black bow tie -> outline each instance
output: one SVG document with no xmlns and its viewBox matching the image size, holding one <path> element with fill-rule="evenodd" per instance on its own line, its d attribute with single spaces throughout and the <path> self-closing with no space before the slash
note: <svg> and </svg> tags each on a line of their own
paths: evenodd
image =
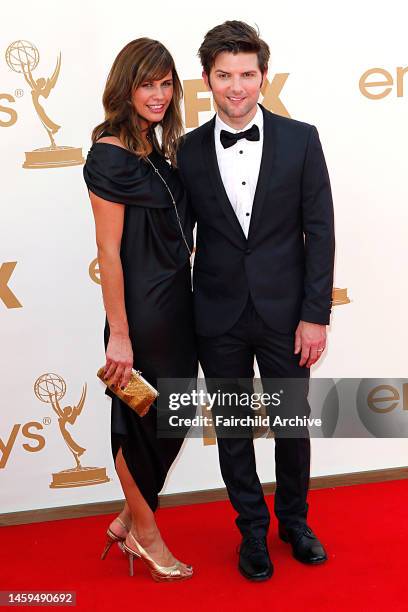
<svg viewBox="0 0 408 612">
<path fill-rule="evenodd" d="M 234 133 L 225 130 L 221 130 L 220 135 L 220 140 L 222 145 L 224 149 L 232 146 L 239 140 L 244 138 L 250 141 L 260 141 L 260 134 L 258 126 L 255 123 L 252 127 L 245 131 Z"/>
</svg>

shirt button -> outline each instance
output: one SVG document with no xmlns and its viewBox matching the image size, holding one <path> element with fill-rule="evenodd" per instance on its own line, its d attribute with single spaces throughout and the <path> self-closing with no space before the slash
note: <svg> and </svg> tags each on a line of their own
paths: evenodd
<svg viewBox="0 0 408 612">
<path fill-rule="evenodd" d="M 243 154 L 243 150 L 240 150 L 239 153 L 242 154 Z"/>
<path fill-rule="evenodd" d="M 250 212 L 249 214 L 247 211 L 246 216 L 250 216 Z"/>
<path fill-rule="evenodd" d="M 242 181 L 242 185 L 246 185 L 246 182 L 244 181 Z"/>
</svg>

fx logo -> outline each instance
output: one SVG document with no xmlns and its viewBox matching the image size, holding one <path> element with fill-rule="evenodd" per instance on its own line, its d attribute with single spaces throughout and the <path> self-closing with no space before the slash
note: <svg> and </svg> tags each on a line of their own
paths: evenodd
<svg viewBox="0 0 408 612">
<path fill-rule="evenodd" d="M 202 93 L 209 93 L 202 79 L 183 80 L 185 107 L 185 128 L 191 128 L 198 127 L 199 123 L 199 112 L 211 111 L 211 101 L 210 97 L 201 97 Z M 290 117 L 290 114 L 279 97 L 289 75 L 289 73 L 276 73 L 270 83 L 266 78 L 261 91 L 263 98 L 262 104 L 269 110 L 275 113 L 283 116 Z"/>
<path fill-rule="evenodd" d="M 1 265 L 0 270 L 0 298 L 3 302 L 7 308 L 21 308 L 22 304 L 20 303 L 15 295 L 8 286 L 8 283 L 13 272 L 18 262 L 6 262 Z"/>
</svg>

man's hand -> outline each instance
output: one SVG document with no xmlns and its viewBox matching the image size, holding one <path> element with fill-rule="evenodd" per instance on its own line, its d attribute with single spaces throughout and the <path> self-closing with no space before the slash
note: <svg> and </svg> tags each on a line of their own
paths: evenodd
<svg viewBox="0 0 408 612">
<path fill-rule="evenodd" d="M 318 324 L 302 321 L 300 321 L 296 330 L 295 337 L 295 346 L 294 353 L 297 354 L 301 352 L 301 358 L 299 363 L 300 367 L 305 365 L 309 368 L 318 361 L 326 346 L 326 326 Z"/>
</svg>

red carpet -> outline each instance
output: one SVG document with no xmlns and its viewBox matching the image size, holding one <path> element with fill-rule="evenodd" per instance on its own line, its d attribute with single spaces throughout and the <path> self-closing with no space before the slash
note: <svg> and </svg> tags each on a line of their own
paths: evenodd
<svg viewBox="0 0 408 612">
<path fill-rule="evenodd" d="M 269 537 L 269 549 L 276 569 L 273 578 L 265 583 L 249 583 L 236 570 L 239 535 L 234 523 L 234 513 L 227 501 L 159 510 L 158 521 L 170 547 L 179 558 L 194 565 L 195 575 L 193 579 L 182 583 L 156 584 L 140 561 L 135 562 L 135 577 L 129 578 L 127 560 L 115 545 L 105 561 L 98 560 L 104 544 L 104 535 L 110 515 L 1 528 L 0 590 L 74 590 L 77 595 L 77 610 L 90 612 L 106 610 L 152 612 L 159 610 L 171 611 L 274 610 L 281 612 L 299 610 L 328 612 L 358 610 L 362 612 L 395 612 L 408 610 L 408 480 L 312 491 L 309 495 L 310 509 L 308 522 L 325 544 L 329 555 L 329 562 L 313 567 L 301 565 L 291 557 L 289 546 L 277 539 L 276 521 L 273 517 Z M 268 497 L 268 502 L 272 512 L 274 497 Z"/>
</svg>

